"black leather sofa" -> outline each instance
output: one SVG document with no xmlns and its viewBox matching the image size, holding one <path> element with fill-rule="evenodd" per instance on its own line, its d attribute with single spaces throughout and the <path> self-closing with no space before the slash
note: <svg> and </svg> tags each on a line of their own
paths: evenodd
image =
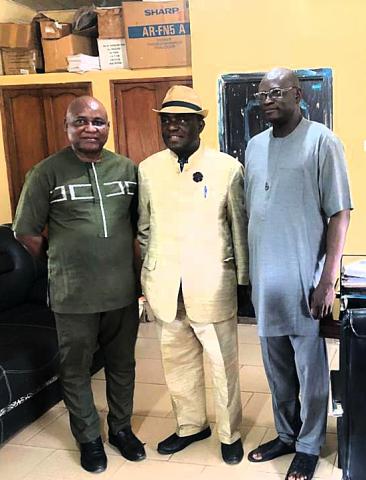
<svg viewBox="0 0 366 480">
<path fill-rule="evenodd" d="M 62 399 L 62 395 L 58 375 L 58 345 L 53 314 L 47 305 L 47 265 L 35 260 L 15 239 L 10 226 L 0 225 L 0 444 L 19 430 L 33 421 Z M 93 373 L 102 367 L 102 352 L 97 351 L 94 360 Z"/>
</svg>

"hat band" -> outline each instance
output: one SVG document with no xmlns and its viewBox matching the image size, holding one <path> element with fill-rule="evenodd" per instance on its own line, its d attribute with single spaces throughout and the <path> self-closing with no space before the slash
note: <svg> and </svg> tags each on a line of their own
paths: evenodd
<svg viewBox="0 0 366 480">
<path fill-rule="evenodd" d="M 196 111 L 200 111 L 203 109 L 199 106 L 188 102 L 182 101 L 169 101 L 162 104 L 162 108 L 174 106 L 179 107 L 184 107 L 192 109 Z"/>
</svg>

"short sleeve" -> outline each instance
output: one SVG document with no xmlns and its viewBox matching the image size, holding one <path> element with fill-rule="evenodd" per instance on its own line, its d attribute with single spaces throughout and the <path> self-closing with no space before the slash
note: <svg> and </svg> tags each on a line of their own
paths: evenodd
<svg viewBox="0 0 366 480">
<path fill-rule="evenodd" d="M 319 182 L 319 186 L 321 201 L 321 207 L 325 214 L 328 218 L 343 210 L 352 209 L 352 204 L 347 169 L 343 146 L 338 138 L 334 135 L 330 135 L 325 137 L 320 147 Z"/>
<path fill-rule="evenodd" d="M 43 174 L 36 169 L 33 169 L 28 172 L 21 194 L 18 204 L 12 228 L 18 235 L 40 235 L 44 229 L 48 221 L 50 189 L 47 177 L 43 172 Z"/>
</svg>

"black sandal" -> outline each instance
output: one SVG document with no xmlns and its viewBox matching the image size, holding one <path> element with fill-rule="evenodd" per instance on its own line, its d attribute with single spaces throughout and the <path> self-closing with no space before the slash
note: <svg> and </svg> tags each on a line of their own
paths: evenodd
<svg viewBox="0 0 366 480">
<path fill-rule="evenodd" d="M 296 451 L 294 443 L 288 444 L 284 442 L 278 437 L 277 438 L 261 445 L 254 450 L 251 451 L 248 455 L 248 460 L 252 462 L 265 462 L 287 454 L 294 453 Z M 261 454 L 261 459 L 257 459 L 253 456 L 257 454 Z"/>
<path fill-rule="evenodd" d="M 313 477 L 319 457 L 317 455 L 309 454 L 301 452 L 297 452 L 288 470 L 285 480 L 289 480 L 290 476 L 298 477 L 302 477 L 306 480 L 311 480 Z"/>
</svg>

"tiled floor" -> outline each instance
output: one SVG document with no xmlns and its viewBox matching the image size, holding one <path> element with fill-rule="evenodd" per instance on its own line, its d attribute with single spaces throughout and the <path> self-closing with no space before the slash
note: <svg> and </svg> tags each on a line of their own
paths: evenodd
<svg viewBox="0 0 366 480">
<path fill-rule="evenodd" d="M 112 480 L 129 479 L 140 480 L 221 480 L 230 474 L 230 480 L 268 480 L 283 479 L 291 459 L 291 455 L 266 463 L 252 464 L 245 459 L 238 466 L 228 466 L 221 460 L 218 440 L 215 433 L 208 439 L 192 445 L 183 451 L 171 456 L 161 456 L 156 451 L 156 443 L 174 431 L 175 423 L 161 365 L 159 348 L 154 323 L 141 324 L 136 352 L 137 360 L 137 372 L 133 426 L 135 432 L 146 444 L 148 459 L 137 464 L 126 461 L 107 442 L 108 469 L 96 478 Z M 41 418 L 15 436 L 0 449 L 0 480 L 78 480 L 92 478 L 92 475 L 80 469 L 78 448 L 69 430 L 67 411 L 61 402 Z M 269 391 L 262 364 L 259 344 L 255 327 L 250 325 L 239 325 L 240 359 L 240 376 L 244 417 L 243 430 L 244 446 L 246 453 L 260 443 L 275 436 Z M 329 416 L 327 440 L 314 478 L 336 480 L 341 478 L 341 472 L 336 466 L 336 440 L 335 419 Z M 106 431 L 106 404 L 104 375 L 102 371 L 93 377 L 93 389 L 96 403 L 100 411 L 104 434 Z M 209 418 L 215 431 L 215 419 L 212 392 L 212 384 L 207 374 L 207 399 Z M 329 360 L 333 368 L 337 368 L 338 346 L 333 340 L 328 345 Z"/>
</svg>

